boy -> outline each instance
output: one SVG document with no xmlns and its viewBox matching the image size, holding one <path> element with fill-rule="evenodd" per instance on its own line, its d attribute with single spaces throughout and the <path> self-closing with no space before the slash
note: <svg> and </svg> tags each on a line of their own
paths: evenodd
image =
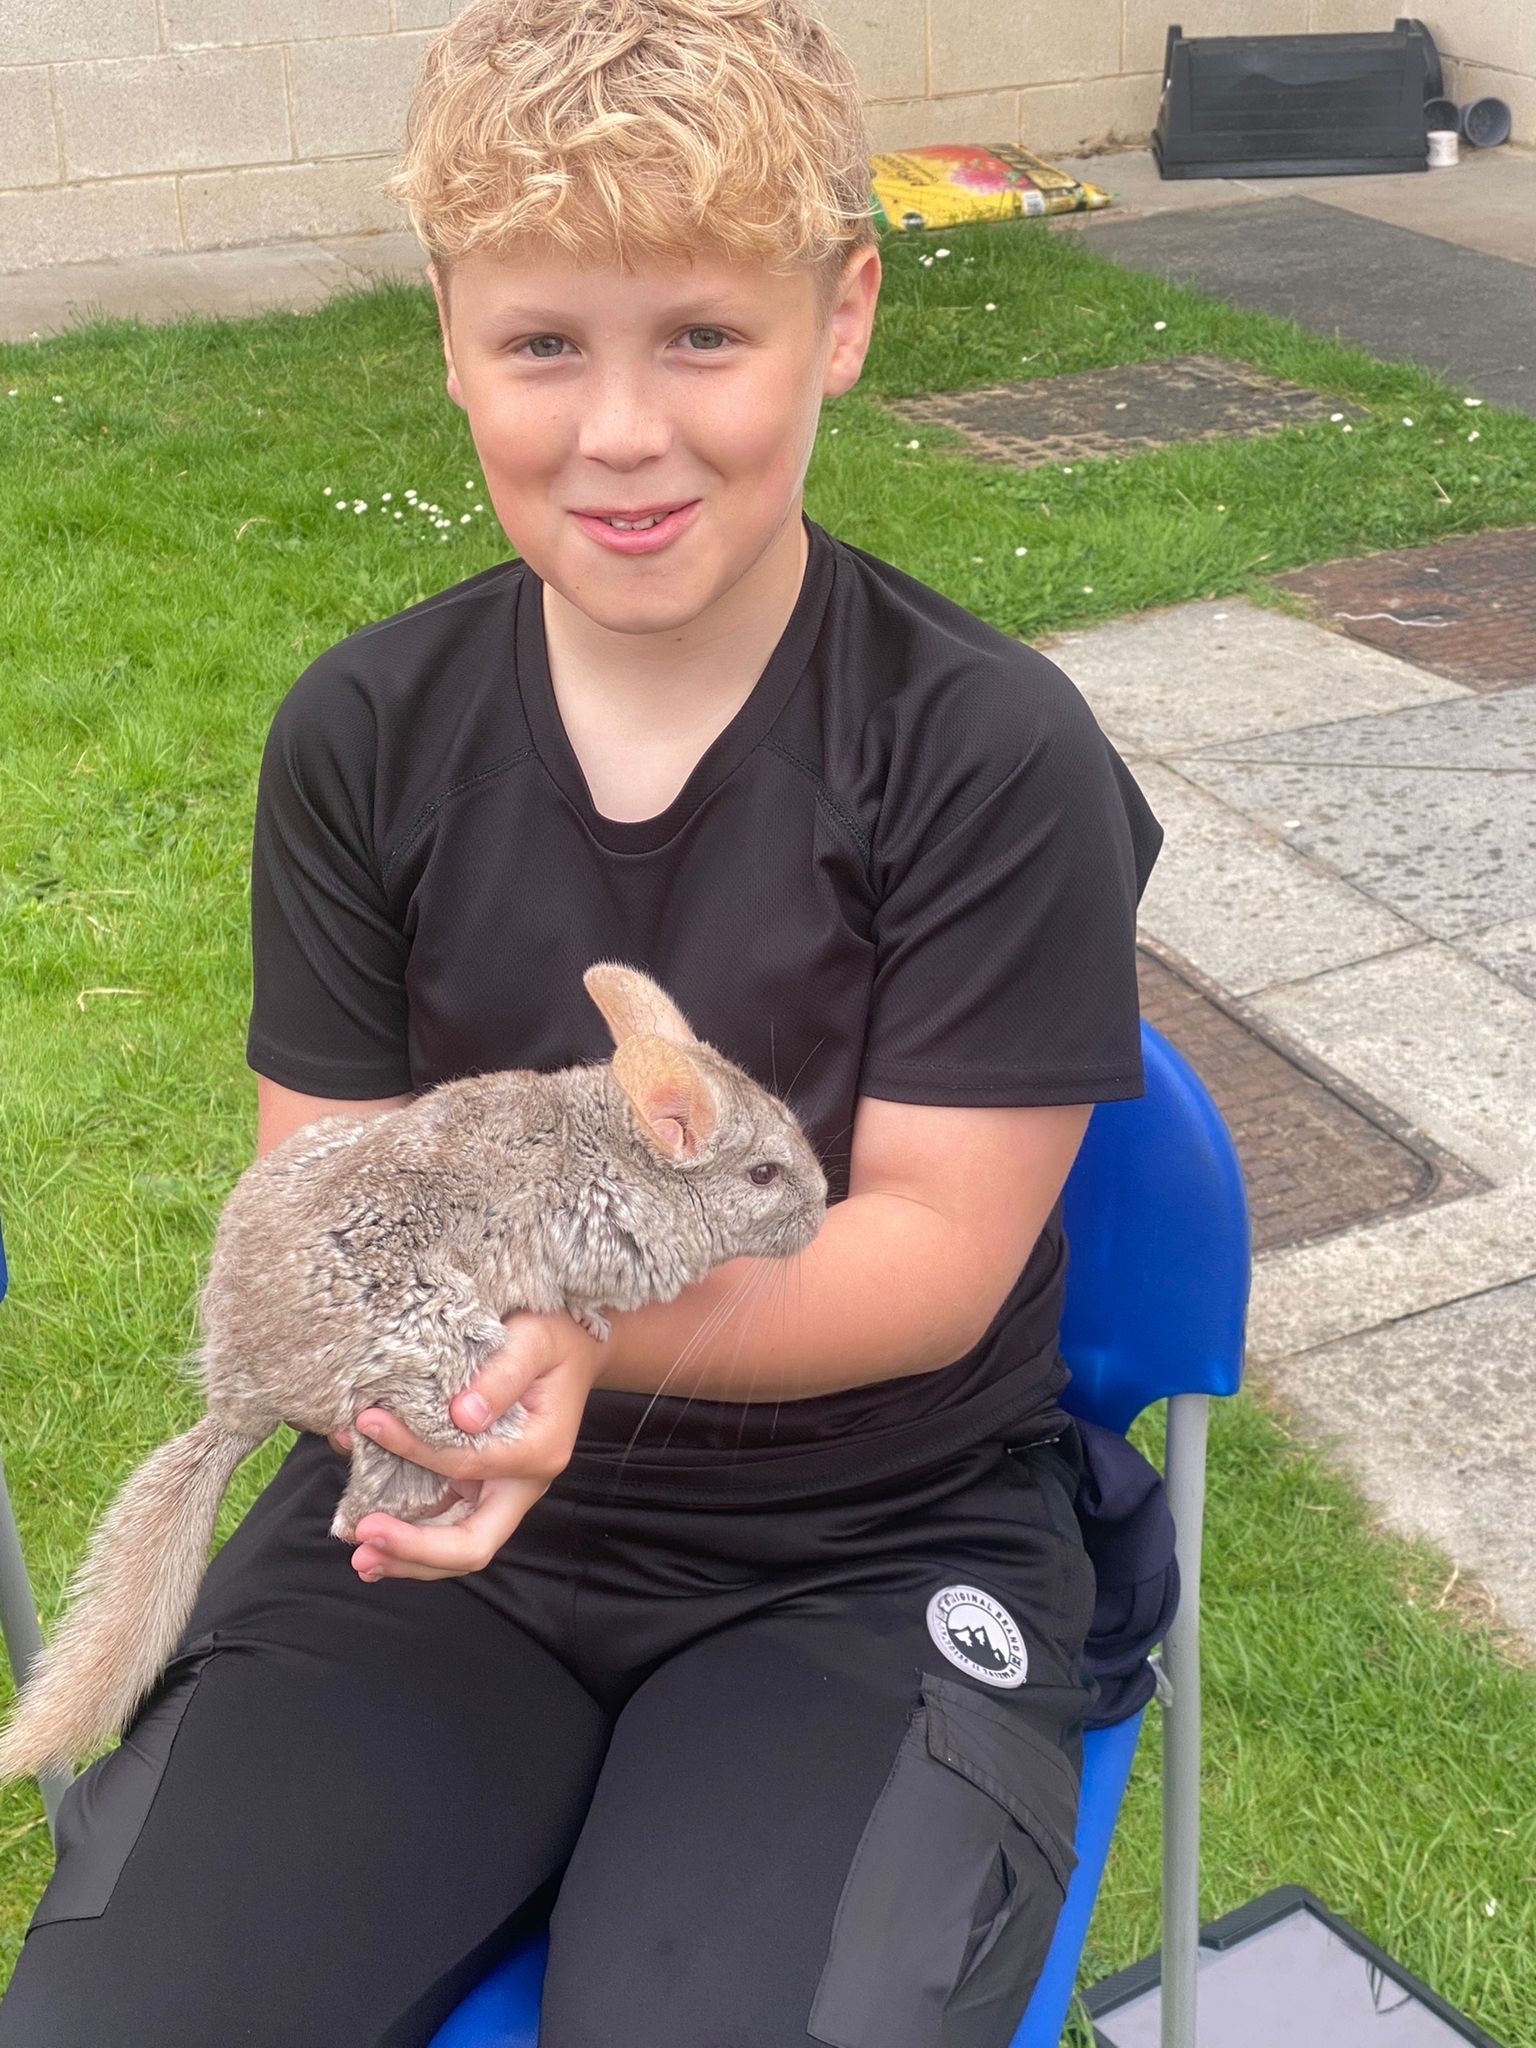
<svg viewBox="0 0 1536 2048">
<path fill-rule="evenodd" d="M 541 2026 L 542 2048 L 1001 2048 L 1030 1996 L 1070 1873 L 1092 1579 L 1071 1507 L 1081 1451 L 1060 1394 L 1061 1190 L 1093 1103 L 1141 1092 L 1134 916 L 1162 831 L 1072 684 L 1039 655 L 804 516 L 800 494 L 822 401 L 858 380 L 880 279 L 856 79 L 800 0 L 476 0 L 431 47 L 395 185 L 429 251 L 448 374 L 516 557 L 346 638 L 305 670 L 275 716 L 261 767 L 252 885 L 259 1150 L 319 1115 L 383 1111 L 458 1073 L 604 1058 L 612 1047 L 579 978 L 594 959 L 627 958 L 659 980 L 697 1031 L 787 1097 L 824 1158 L 833 1208 L 795 1270 L 738 1260 L 670 1303 L 616 1316 L 606 1345 L 563 1316 L 509 1315 L 507 1345 L 454 1410 L 468 1429 L 522 1397 L 535 1419 L 524 1441 L 459 1456 L 426 1449 L 380 1410 L 357 1422 L 475 1503 L 456 1526 L 366 1518 L 350 1553 L 325 1534 L 344 1471 L 337 1449 L 306 1436 L 214 1562 L 178 1657 L 121 1745 L 69 1794 L 58 1863 L 0 2013 L 3 2048 L 417 2047 L 557 1893 Z"/>
</svg>

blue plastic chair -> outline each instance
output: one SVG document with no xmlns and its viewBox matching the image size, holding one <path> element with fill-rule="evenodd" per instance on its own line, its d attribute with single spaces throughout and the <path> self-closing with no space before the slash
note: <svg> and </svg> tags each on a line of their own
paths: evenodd
<svg viewBox="0 0 1536 2048">
<path fill-rule="evenodd" d="M 1165 1482 L 1178 1536 L 1181 1602 L 1160 1656 L 1164 1698 L 1162 2024 L 1163 2048 L 1194 2048 L 1199 1848 L 1199 1600 L 1208 1396 L 1235 1393 L 1241 1378 L 1251 1267 L 1249 1214 L 1240 1163 L 1225 1123 L 1195 1071 L 1168 1041 L 1143 1019 L 1144 1096 L 1096 1105 L 1064 1191 L 1063 1220 L 1069 1254 L 1060 1348 L 1074 1375 L 1062 1403 L 1072 1413 L 1123 1433 L 1147 1405 L 1168 1399 Z M 1049 1954 L 1011 2048 L 1057 2048 L 1092 1910 L 1141 1728 L 1144 1709 L 1119 1724 L 1086 1732 L 1074 1871 Z M 535 2048 L 548 1933 L 527 1938 L 464 2000 L 435 2035 L 431 2048 Z"/>
</svg>

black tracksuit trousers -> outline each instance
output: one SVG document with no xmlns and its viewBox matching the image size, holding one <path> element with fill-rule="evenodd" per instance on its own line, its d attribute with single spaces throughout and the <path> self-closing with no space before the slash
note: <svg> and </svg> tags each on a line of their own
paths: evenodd
<svg viewBox="0 0 1536 2048">
<path fill-rule="evenodd" d="M 916 1475 L 748 1505 L 656 1503 L 556 1481 L 487 1570 L 451 1581 L 361 1583 L 328 1527 L 346 1466 L 321 1438 L 304 1435 L 213 1563 L 178 1655 L 119 1746 L 74 1783 L 61 1816 L 59 1860 L 0 2008 L 0 2048 L 419 2048 L 482 1974 L 553 1905 L 540 2048 L 1006 2048 L 1044 1959 L 1072 1862 L 1082 1717 L 1093 1696 L 1081 1659 L 1095 1588 L 1071 1504 L 1081 1453 L 1074 1425 L 1058 1410 L 1044 1444 L 996 1435 Z"/>
</svg>

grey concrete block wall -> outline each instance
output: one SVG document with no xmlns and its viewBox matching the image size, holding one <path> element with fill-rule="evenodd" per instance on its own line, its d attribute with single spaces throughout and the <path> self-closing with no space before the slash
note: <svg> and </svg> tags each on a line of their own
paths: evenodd
<svg viewBox="0 0 1536 2048">
<path fill-rule="evenodd" d="M 49 264 L 395 231 L 408 223 L 380 188 L 403 138 L 405 110 L 427 46 L 464 0 L 0 0 L 0 273 Z M 859 74 L 875 149 L 946 140 L 1019 141 L 1049 154 L 1145 141 L 1155 116 L 1163 43 L 1170 10 L 1189 33 L 1262 33 L 1388 25 L 1385 0 L 1007 0 L 809 0 L 847 48 Z M 1452 90 L 1463 96 L 1493 92 L 1514 106 L 1517 137 L 1536 140 L 1536 0 L 1447 0 L 1426 19 L 1449 60 Z"/>
</svg>

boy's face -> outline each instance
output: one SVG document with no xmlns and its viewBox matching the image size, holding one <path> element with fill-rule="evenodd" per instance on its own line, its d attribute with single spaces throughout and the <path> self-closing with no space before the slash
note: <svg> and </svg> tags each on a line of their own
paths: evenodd
<svg viewBox="0 0 1536 2048">
<path fill-rule="evenodd" d="M 880 275 L 878 252 L 869 246 L 852 252 L 830 315 L 820 319 L 810 272 L 783 276 L 702 253 L 687 267 L 584 268 L 546 244 L 508 259 L 477 250 L 453 266 L 448 305 L 432 266 L 451 396 L 464 409 L 494 507 L 508 538 L 541 578 L 601 627 L 627 633 L 675 630 L 700 617 L 780 548 L 800 558 L 800 497 L 823 399 L 855 384 L 869 344 Z M 637 514 L 658 506 L 688 506 L 664 545 L 635 554 L 606 543 L 594 512 Z"/>
</svg>

